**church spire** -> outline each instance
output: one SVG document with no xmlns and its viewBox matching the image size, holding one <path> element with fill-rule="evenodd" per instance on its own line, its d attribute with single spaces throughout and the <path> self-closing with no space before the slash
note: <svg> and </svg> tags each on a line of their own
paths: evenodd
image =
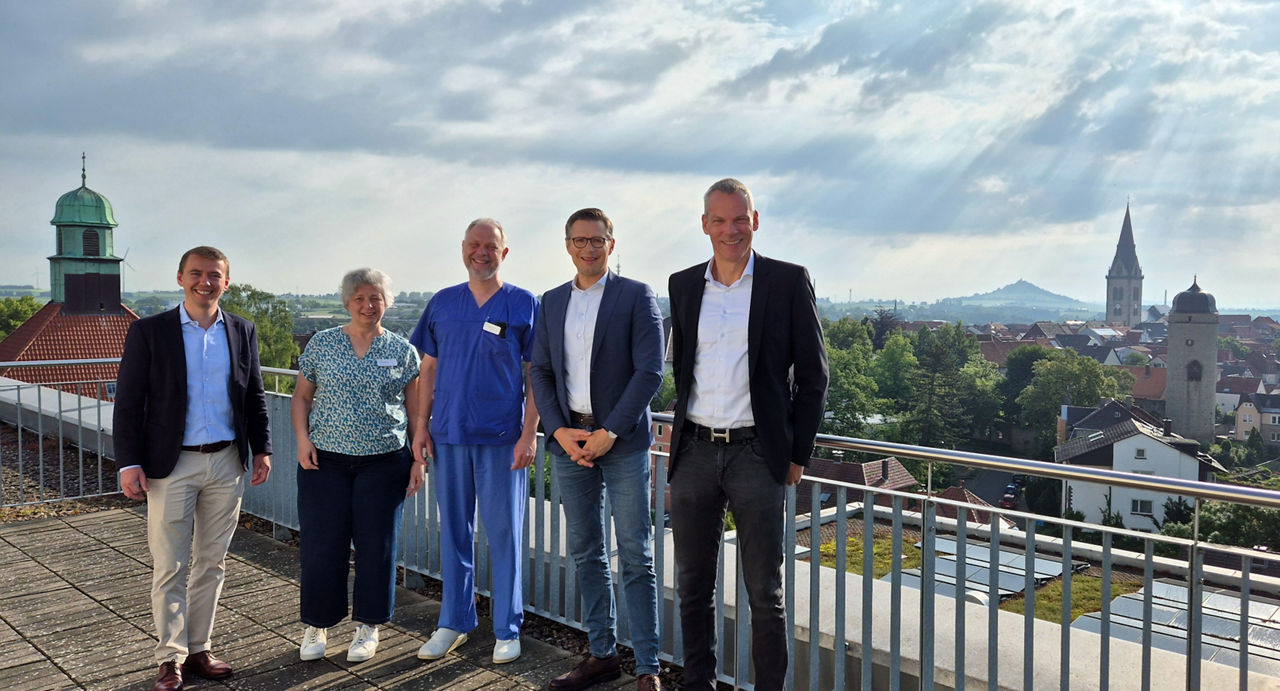
<svg viewBox="0 0 1280 691">
<path fill-rule="evenodd" d="M 86 170 L 85 161 L 85 152 L 82 152 L 82 188 L 87 186 Z"/>
<path fill-rule="evenodd" d="M 1116 252 L 1109 273 L 1109 277 L 1128 277 L 1141 278 L 1142 274 L 1136 254 L 1136 247 L 1134 239 L 1129 208 L 1127 204 L 1120 235 L 1116 248 Z"/>
</svg>

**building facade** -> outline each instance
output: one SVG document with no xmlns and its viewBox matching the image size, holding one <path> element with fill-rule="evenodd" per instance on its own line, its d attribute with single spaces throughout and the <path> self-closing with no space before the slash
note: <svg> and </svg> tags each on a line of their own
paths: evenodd
<svg viewBox="0 0 1280 691">
<path fill-rule="evenodd" d="M 1219 379 L 1217 365 L 1218 314 L 1214 297 L 1200 288 L 1194 280 L 1192 286 L 1174 297 L 1168 317 L 1168 335 L 1167 370 L 1165 394 L 1167 415 L 1172 421 L 1174 432 L 1189 439 L 1195 439 L 1206 447 L 1213 441 L 1216 403 L 1216 383 Z"/>
</svg>

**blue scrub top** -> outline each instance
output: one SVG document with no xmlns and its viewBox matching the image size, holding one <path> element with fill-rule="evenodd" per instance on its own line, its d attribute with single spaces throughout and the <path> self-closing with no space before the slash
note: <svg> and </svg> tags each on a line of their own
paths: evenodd
<svg viewBox="0 0 1280 691">
<path fill-rule="evenodd" d="M 478 307 L 467 283 L 440 290 L 431 298 L 409 341 L 422 352 L 438 359 L 432 412 L 431 435 L 435 443 L 470 445 L 515 444 L 523 427 L 524 375 L 522 363 L 531 361 L 538 301 L 531 292 L 506 283 L 482 307 Z M 486 330 L 486 323 L 499 328 Z"/>
</svg>

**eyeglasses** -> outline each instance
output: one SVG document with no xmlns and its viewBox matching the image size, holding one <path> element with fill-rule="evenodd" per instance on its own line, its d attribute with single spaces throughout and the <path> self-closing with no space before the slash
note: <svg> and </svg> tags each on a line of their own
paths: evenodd
<svg viewBox="0 0 1280 691">
<path fill-rule="evenodd" d="M 580 249 L 584 248 L 589 244 L 596 249 L 602 249 L 612 239 L 610 238 L 595 236 L 597 237 L 573 237 L 568 239 L 575 247 Z"/>
</svg>

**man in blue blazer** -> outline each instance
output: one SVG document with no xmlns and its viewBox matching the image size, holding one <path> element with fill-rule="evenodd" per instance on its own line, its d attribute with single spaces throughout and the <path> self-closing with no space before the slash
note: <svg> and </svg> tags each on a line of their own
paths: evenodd
<svg viewBox="0 0 1280 691">
<path fill-rule="evenodd" d="M 182 671 L 216 680 L 232 675 L 232 667 L 212 656 L 210 642 L 217 600 L 224 582 L 226 553 L 238 520 L 245 470 L 252 456 L 252 485 L 264 483 L 270 474 L 270 433 L 254 323 L 218 309 L 218 301 L 229 284 L 229 264 L 223 252 L 203 245 L 186 252 L 179 261 L 178 280 L 185 298 L 178 308 L 136 321 L 128 332 L 118 375 L 113 427 L 114 443 L 122 490 L 130 499 L 147 499 L 148 541 L 153 560 L 152 607 L 158 640 L 155 656 L 160 666 L 155 691 L 182 689 Z"/>
<path fill-rule="evenodd" d="M 583 688 L 621 676 L 616 649 L 615 608 L 608 555 L 603 545 L 608 523 L 603 512 L 605 490 L 612 507 L 639 689 L 660 689 L 656 580 L 653 565 L 649 449 L 652 439 L 649 405 L 663 378 L 662 317 L 650 286 L 609 272 L 607 264 L 614 247 L 613 224 L 601 209 L 589 208 L 576 211 L 566 222 L 565 246 L 577 270 L 574 279 L 544 294 L 535 331 L 532 377 L 535 399 L 553 457 L 553 480 L 559 485 L 567 521 L 568 553 L 575 561 L 591 652 L 575 669 L 551 681 L 550 688 L 559 691 Z"/>
</svg>

